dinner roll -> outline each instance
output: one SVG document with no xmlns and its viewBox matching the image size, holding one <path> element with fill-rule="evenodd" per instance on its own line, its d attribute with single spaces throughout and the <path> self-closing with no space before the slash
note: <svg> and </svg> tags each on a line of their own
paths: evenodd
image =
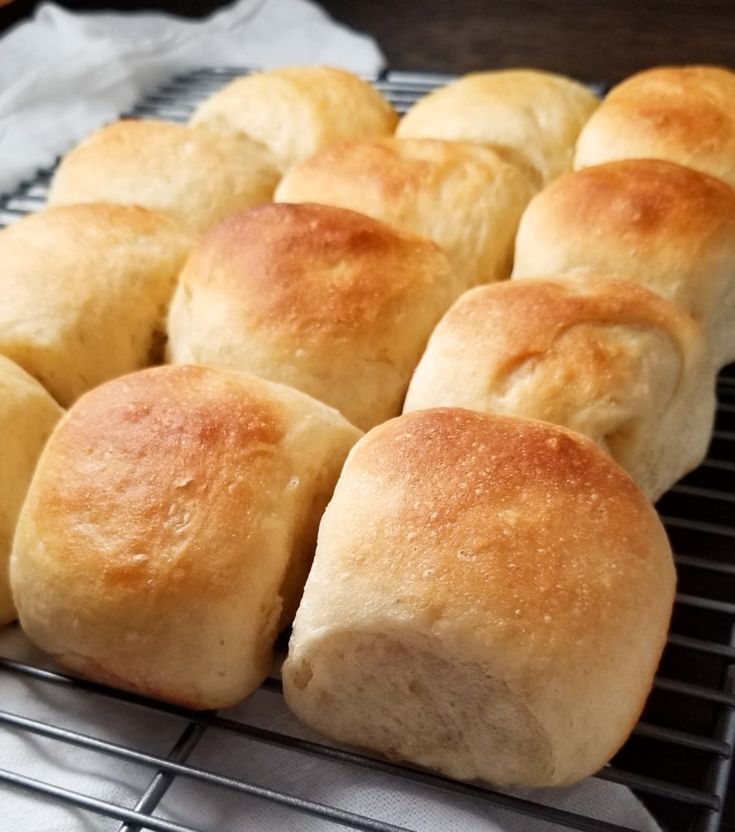
<svg viewBox="0 0 735 832">
<path fill-rule="evenodd" d="M 420 99 L 407 113 L 398 125 L 396 135 L 402 138 L 426 138 L 473 141 L 488 145 L 506 160 L 520 168 L 537 187 L 571 169 L 575 141 L 582 127 L 600 102 L 584 85 L 560 75 L 525 68 L 475 73 L 466 75 Z"/>
<path fill-rule="evenodd" d="M 0 434 L 2 438 L 2 450 L 0 454 L 0 627 L 11 622 L 16 616 L 9 583 L 8 564 L 16 521 L 38 457 L 51 430 L 63 412 L 41 385 L 11 361 L 0 355 Z"/>
<path fill-rule="evenodd" d="M 386 138 L 346 143 L 324 151 L 295 167 L 284 177 L 276 192 L 276 200 L 282 202 L 318 202 L 355 210 L 405 230 L 430 238 L 442 248 L 465 288 L 507 277 L 511 269 L 513 241 L 521 214 L 532 194 L 531 186 L 515 167 L 503 161 L 490 149 L 470 143 Z"/>
<path fill-rule="evenodd" d="M 169 314 L 169 359 L 175 363 L 201 363 L 230 367 L 293 386 L 337 408 L 354 424 L 365 429 L 400 413 L 406 388 L 432 329 L 459 293 L 457 282 L 439 248 L 428 240 L 398 231 L 353 211 L 306 203 L 266 205 L 232 217 L 211 230 L 195 248 L 184 269 Z"/>
<path fill-rule="evenodd" d="M 324 148 L 346 139 L 387 135 L 393 132 L 398 119 L 394 110 L 378 91 L 352 73 L 337 68 L 312 66 L 297 66 L 270 70 L 237 78 L 204 102 L 193 115 L 191 124 L 226 131 L 240 131 L 267 146 L 285 169 Z"/>
<path fill-rule="evenodd" d="M 187 232 L 171 219 L 139 207 L 105 204 L 56 207 L 24 218 L 0 232 L 0 352 L 15 361 L 44 385 L 61 404 L 67 406 L 85 391 L 110 378 L 146 365 L 160 356 L 162 332 L 166 310 L 180 268 L 193 242 Z"/>
<path fill-rule="evenodd" d="M 475 288 L 461 297 L 440 322 L 412 379 L 404 411 L 450 406 L 539 419 L 567 427 L 591 438 L 612 455 L 653 501 L 705 458 L 715 413 L 715 376 L 700 327 L 674 304 L 631 282 L 585 277 L 578 278 L 511 281 Z"/>
<path fill-rule="evenodd" d="M 264 146 L 243 136 L 196 130 L 177 124 L 158 121 L 123 120 L 102 128 L 83 141 L 62 160 L 52 181 L 48 201 L 50 205 L 98 202 L 137 204 L 169 215 L 199 233 L 227 215 L 271 199 L 280 174 L 270 153 Z"/>
<path fill-rule="evenodd" d="M 283 678 L 286 701 L 303 721 L 333 738 L 432 768 L 456 779 L 481 778 L 502 786 L 567 785 L 595 772 L 617 751 L 632 729 L 646 699 L 665 640 L 674 595 L 675 573 L 667 539 L 656 513 L 629 477 L 589 439 L 546 423 L 452 409 L 437 409 L 403 415 L 372 430 L 353 448 L 321 524 L 317 552 L 294 627 Z"/>
<path fill-rule="evenodd" d="M 649 69 L 632 76 L 611 90 L 601 106 L 590 119 L 579 136 L 574 163 L 576 169 L 609 161 L 630 158 L 657 158 L 679 163 L 718 177 L 735 187 L 735 72 L 715 66 L 670 66 Z"/>
<path fill-rule="evenodd" d="M 534 198 L 521 220 L 516 243 L 514 277 L 581 272 L 617 275 L 645 286 L 678 304 L 701 324 L 710 338 L 714 360 L 721 365 L 735 359 L 735 190 L 716 179 L 673 163 L 651 160 L 627 160 L 586 169 L 562 177 Z"/>
<path fill-rule="evenodd" d="M 254 690 L 268 673 L 280 617 L 294 612 L 315 544 L 317 526 L 347 451 L 361 433 L 333 410 L 299 392 L 237 373 L 202 367 L 161 367 L 128 375 L 97 388 L 80 399 L 57 428 L 42 455 L 18 523 L 11 564 L 11 579 L 22 627 L 32 641 L 69 669 L 95 680 L 193 708 L 217 708 L 235 704 Z"/>
</svg>

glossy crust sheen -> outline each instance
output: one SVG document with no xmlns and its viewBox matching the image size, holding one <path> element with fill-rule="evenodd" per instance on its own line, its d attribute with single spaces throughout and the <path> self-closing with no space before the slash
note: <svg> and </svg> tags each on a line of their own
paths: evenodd
<svg viewBox="0 0 735 832">
<path fill-rule="evenodd" d="M 505 159 L 519 167 L 535 185 L 541 186 L 571 168 L 575 142 L 582 127 L 599 103 L 598 99 L 580 83 L 556 74 L 523 69 L 515 69 L 469 74 L 425 96 L 406 113 L 395 132 L 398 137 L 473 141 L 489 146 Z"/>
<path fill-rule="evenodd" d="M 585 272 L 608 274 L 634 281 L 677 303 L 700 323 L 710 339 L 714 361 L 721 365 L 735 359 L 735 190 L 715 178 L 673 163 L 653 160 L 625 160 L 590 168 L 563 176 L 531 200 L 518 229 L 513 277 Z"/>
<path fill-rule="evenodd" d="M 165 314 L 180 268 L 193 242 L 188 232 L 171 219 L 139 207 L 105 204 L 56 207 L 27 217 L 0 232 L 0 354 L 4 354 L 37 378 L 62 405 L 68 406 L 85 391 L 106 380 L 152 363 L 164 324 Z"/>
<path fill-rule="evenodd" d="M 206 234 L 186 263 L 169 315 L 169 358 L 175 363 L 203 363 L 237 368 L 296 387 L 340 410 L 353 423 L 364 429 L 399 414 L 409 380 L 434 326 L 459 293 L 458 283 L 441 251 L 432 242 L 394 229 L 362 215 L 330 206 L 277 204 L 264 206 L 230 218 Z"/>
<path fill-rule="evenodd" d="M 215 708 L 235 704 L 253 691 L 269 671 L 272 647 L 284 604 L 287 618 L 295 609 L 315 543 L 317 525 L 347 451 L 360 434 L 335 411 L 298 392 L 237 373 L 198 367 L 168 367 L 139 372 L 108 383 L 83 396 L 60 424 L 43 452 L 18 524 L 11 565 L 12 584 L 23 629 L 32 640 L 62 664 L 93 679 L 194 708 Z"/>
<path fill-rule="evenodd" d="M 191 124 L 226 131 L 236 130 L 267 146 L 285 169 L 324 148 L 347 139 L 391 135 L 399 118 L 388 102 L 368 83 L 349 72 L 329 67 L 302 66 L 270 70 L 236 79 L 203 103 L 192 117 Z"/>
<path fill-rule="evenodd" d="M 275 193 L 278 202 L 314 202 L 334 205 L 363 213 L 407 231 L 430 238 L 442 248 L 465 288 L 507 277 L 512 263 L 513 241 L 520 216 L 532 194 L 532 189 L 525 177 L 512 165 L 505 162 L 492 150 L 472 143 L 388 138 L 345 143 L 317 154 L 289 171 Z"/>
<path fill-rule="evenodd" d="M 735 187 L 735 71 L 713 66 L 674 66 L 650 69 L 632 76 L 611 90 L 601 106 L 588 122 L 579 137 L 574 162 L 575 169 L 614 160 L 629 158 L 654 158 L 673 161 L 718 177 Z"/>
<path fill-rule="evenodd" d="M 86 139 L 65 157 L 56 171 L 49 193 L 49 205 L 97 202 L 135 204 L 167 214 L 196 232 L 201 232 L 225 216 L 270 200 L 280 177 L 275 161 L 265 147 L 241 135 L 216 133 L 160 121 L 123 120 L 98 130 Z"/>
<path fill-rule="evenodd" d="M 653 501 L 701 461 L 706 454 L 715 413 L 715 377 L 700 327 L 673 304 L 630 282 L 588 277 L 513 281 L 476 288 L 462 296 L 437 326 L 411 382 L 404 411 L 451 406 L 544 420 L 585 434 L 607 450 Z"/>
<path fill-rule="evenodd" d="M 301 719 L 334 738 L 427 766 L 459 779 L 481 778 L 503 785 L 568 785 L 594 772 L 611 757 L 627 737 L 642 709 L 663 647 L 673 601 L 675 573 L 666 535 L 654 510 L 627 475 L 588 439 L 549 424 L 454 409 L 438 409 L 407 414 L 373 429 L 352 451 L 321 525 L 316 558 L 295 623 L 283 679 L 287 702 Z"/>
<path fill-rule="evenodd" d="M 11 361 L 0 356 L 0 436 L 2 440 L 0 455 L 0 627 L 15 619 L 16 615 L 9 584 L 8 564 L 16 521 L 26 494 L 37 459 L 55 423 L 61 416 L 63 411 L 41 385 Z"/>
</svg>

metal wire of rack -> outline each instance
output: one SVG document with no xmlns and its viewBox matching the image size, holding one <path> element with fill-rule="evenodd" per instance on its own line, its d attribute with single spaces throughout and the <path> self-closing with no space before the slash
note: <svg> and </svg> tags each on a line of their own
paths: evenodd
<svg viewBox="0 0 735 832">
<path fill-rule="evenodd" d="M 596 778 L 630 786 L 670 832 L 717 832 L 720 826 L 735 741 L 735 562 L 731 561 L 735 536 L 735 367 L 726 368 L 719 378 L 717 420 L 709 455 L 705 462 L 662 498 L 658 506 L 674 548 L 679 575 L 679 589 L 667 647 L 644 714 L 628 742 Z M 116 822 L 118 831 L 200 832 L 201 828 L 163 815 L 158 811 L 166 794 L 179 782 L 197 782 L 217 791 L 279 805 L 301 817 L 312 816 L 338 826 L 374 832 L 409 832 L 406 828 L 249 779 L 241 773 L 224 774 L 192 761 L 197 749 L 212 734 L 255 747 L 274 747 L 293 758 L 310 759 L 351 769 L 356 780 L 376 773 L 469 801 L 489 816 L 503 810 L 586 832 L 628 832 L 632 830 L 579 813 L 547 806 L 533 798 L 505 794 L 481 785 L 453 782 L 427 771 L 398 765 L 229 715 L 193 712 L 75 678 L 37 662 L 0 657 L 0 694 L 8 680 L 25 680 L 44 689 L 69 689 L 77 696 L 103 702 L 129 721 L 144 713 L 171 721 L 174 740 L 167 752 L 146 750 L 141 743 L 121 743 L 66 726 L 66 714 L 59 710 L 42 719 L 0 709 L 0 728 L 60 746 L 72 754 L 74 749 L 131 764 L 145 772 L 144 784 L 130 805 L 32 778 L 27 772 L 0 769 L 0 789 L 22 790 L 36 799 L 62 803 Z M 216 67 L 179 76 L 143 100 L 127 115 L 184 121 L 199 102 L 245 69 Z M 372 81 L 400 111 L 449 77 L 418 73 L 389 72 Z M 52 169 L 42 171 L 0 201 L 0 227 L 43 206 Z M 260 695 L 280 698 L 280 682 L 269 678 Z"/>
</svg>

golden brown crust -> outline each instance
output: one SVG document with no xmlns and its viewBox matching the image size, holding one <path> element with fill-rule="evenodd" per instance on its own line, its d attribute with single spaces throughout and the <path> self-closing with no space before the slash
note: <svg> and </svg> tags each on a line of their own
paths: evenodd
<svg viewBox="0 0 735 832">
<path fill-rule="evenodd" d="M 52 205 L 98 202 L 136 204 L 169 215 L 196 232 L 201 232 L 225 216 L 270 200 L 280 177 L 275 161 L 265 147 L 241 135 L 216 133 L 161 121 L 121 120 L 98 130 L 83 141 L 62 160 L 51 183 L 48 201 Z"/>
<path fill-rule="evenodd" d="M 206 234 L 184 267 L 169 317 L 170 356 L 174 362 L 202 362 L 238 368 L 297 387 L 337 408 L 363 429 L 398 414 L 410 376 L 433 326 L 461 289 L 438 247 L 427 240 L 400 231 L 355 212 L 324 205 L 284 203 L 264 206 L 229 218 Z"/>
<path fill-rule="evenodd" d="M 714 414 L 714 376 L 702 334 L 694 321 L 670 302 L 632 283 L 585 275 L 579 278 L 515 280 L 478 288 L 463 295 L 438 324 L 412 380 L 404 407 L 405 411 L 441 406 L 466 407 L 483 411 L 541 419 L 573 429 L 601 444 L 653 500 L 704 458 Z"/>
<path fill-rule="evenodd" d="M 715 178 L 674 163 L 654 160 L 632 159 L 592 167 L 563 176 L 531 200 L 520 224 L 516 241 L 514 277 L 577 272 L 605 273 L 635 281 L 673 301 L 700 322 L 711 338 L 716 360 L 727 361 L 735 356 L 735 283 L 731 278 L 735 260 L 735 190 Z"/>
<path fill-rule="evenodd" d="M 274 69 L 236 79 L 203 103 L 194 114 L 191 124 L 221 131 L 237 130 L 269 147 L 285 169 L 324 148 L 343 140 L 392 134 L 398 119 L 392 107 L 371 85 L 349 72 L 331 67 L 302 66 Z"/>
<path fill-rule="evenodd" d="M 389 719 L 371 693 L 375 677 L 395 672 L 401 684 L 391 708 L 426 698 L 417 684 L 426 654 L 454 663 L 474 684 L 467 701 L 446 672 L 431 682 L 430 705 L 394 736 L 397 754 L 459 776 L 488 778 L 507 784 L 545 785 L 569 783 L 596 771 L 624 741 L 649 689 L 665 637 L 673 599 L 675 576 L 669 545 L 655 511 L 627 475 L 594 444 L 575 433 L 545 423 L 452 409 L 435 409 L 406 414 L 371 431 L 353 448 L 321 526 L 317 555 L 295 624 L 284 676 L 288 699 L 302 718 L 345 741 L 372 744 L 373 725 Z M 332 652 L 329 639 L 350 640 L 350 636 L 376 644 L 379 639 L 397 639 L 404 652 L 400 667 L 370 666 L 374 656 L 362 654 L 357 668 L 346 651 Z M 410 733 L 440 719 L 462 739 L 428 755 L 412 755 Z M 501 746 L 484 725 L 497 704 L 522 723 L 503 727 L 512 737 Z M 534 735 L 532 756 L 512 741 L 514 729 L 524 742 Z M 329 672 L 341 693 L 332 697 L 322 683 Z M 362 693 L 341 685 L 340 678 L 363 680 Z M 550 754 L 551 765 L 541 764 L 536 754 Z"/>
<path fill-rule="evenodd" d="M 443 249 L 455 271 L 466 287 L 507 277 L 512 257 L 512 242 L 520 215 L 533 191 L 524 176 L 489 149 L 472 143 L 384 138 L 341 144 L 317 154 L 289 171 L 276 191 L 276 202 L 319 202 L 358 211 L 407 231 L 430 238 Z"/>
<path fill-rule="evenodd" d="M 399 138 L 427 138 L 472 141 L 487 145 L 526 174 L 536 186 L 541 186 L 571 168 L 575 140 L 584 123 L 599 104 L 597 98 L 581 84 L 563 76 L 534 70 L 515 69 L 468 74 L 426 95 L 405 114 L 395 133 Z"/>
<path fill-rule="evenodd" d="M 255 396 L 233 378 L 199 367 L 181 367 L 131 375 L 100 387 L 76 407 L 54 436 L 53 452 L 44 459 L 44 476 L 52 486 L 38 494 L 36 527 L 42 538 L 54 540 L 66 568 L 81 575 L 94 569 L 98 554 L 88 537 L 90 527 L 101 541 L 119 539 L 119 530 L 125 529 L 125 537 L 116 541 L 114 556 L 106 558 L 98 579 L 104 596 L 164 587 L 169 597 L 180 594 L 181 600 L 198 589 L 205 593 L 227 593 L 232 581 L 233 562 L 215 572 L 202 556 L 227 527 L 227 519 L 237 512 L 247 519 L 254 510 L 259 481 L 231 480 L 233 469 L 251 470 L 255 459 L 262 476 L 275 456 L 285 429 L 278 405 L 264 400 L 259 389 Z M 175 559 L 140 557 L 141 551 L 165 552 L 172 533 L 184 532 L 198 541 L 195 549 L 185 549 Z M 204 514 L 195 507 L 208 489 L 221 495 Z M 105 465 L 112 441 L 119 459 L 112 470 Z M 213 464 L 215 460 L 229 460 L 233 467 Z M 107 476 L 93 476 L 106 469 Z M 121 506 L 112 514 L 109 506 Z"/>
<path fill-rule="evenodd" d="M 292 612 L 301 589 L 289 573 L 302 576 L 313 551 L 317 517 L 326 503 L 345 454 L 360 433 L 332 410 L 293 390 L 236 373 L 201 367 L 164 367 L 132 374 L 100 386 L 80 399 L 60 424 L 41 459 L 18 526 L 11 571 L 21 622 L 29 637 L 65 665 L 87 675 L 150 695 L 200 708 L 234 704 L 252 691 L 267 673 L 283 605 Z"/>
<path fill-rule="evenodd" d="M 617 159 L 632 158 L 653 158 L 670 160 L 719 177 L 735 188 L 735 73 L 728 69 L 712 66 L 669 66 L 650 69 L 632 76 L 610 91 L 603 104 L 592 117 L 580 135 L 575 156 L 575 169 Z"/>
<path fill-rule="evenodd" d="M 179 224 L 169 218 L 139 207 L 107 204 L 90 204 L 59 207 L 28 216 L 0 232 L 0 293 L 4 299 L 0 309 L 0 353 L 8 356 L 41 382 L 61 404 L 69 405 L 82 393 L 100 382 L 148 364 L 179 270 L 194 240 Z"/>
</svg>

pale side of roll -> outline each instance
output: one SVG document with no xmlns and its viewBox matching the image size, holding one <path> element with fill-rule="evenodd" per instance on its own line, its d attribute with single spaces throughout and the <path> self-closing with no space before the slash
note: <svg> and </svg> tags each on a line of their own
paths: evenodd
<svg viewBox="0 0 735 832">
<path fill-rule="evenodd" d="M 626 160 L 588 168 L 561 177 L 532 200 L 522 218 L 517 234 L 513 277 L 576 273 L 596 273 L 613 275 L 636 282 L 674 302 L 698 321 L 710 340 L 713 358 L 718 367 L 735 359 L 735 190 L 717 179 L 674 163 L 652 160 Z"/>
<path fill-rule="evenodd" d="M 18 523 L 11 562 L 11 581 L 21 624 L 28 637 L 64 666 L 92 679 L 193 708 L 217 708 L 237 703 L 255 689 L 268 673 L 278 627 L 294 613 L 315 545 L 317 525 L 348 450 L 361 434 L 335 411 L 297 391 L 237 373 L 202 367 L 162 367 L 135 373 L 102 385 L 81 398 L 57 427 L 41 457 Z"/>
<path fill-rule="evenodd" d="M 10 622 L 17 616 L 10 589 L 8 565 L 15 526 L 37 460 L 48 437 L 63 411 L 37 381 L 8 359 L 0 356 L 0 435 L 2 439 L 2 449 L 0 453 L 0 627 Z"/>
<path fill-rule="evenodd" d="M 286 701 L 300 719 L 332 738 L 431 768 L 458 780 L 480 778 L 502 786 L 568 785 L 598 770 L 625 741 L 643 708 L 665 641 L 674 595 L 675 569 L 664 529 L 648 500 L 622 470 L 589 439 L 550 424 L 454 409 L 438 409 L 407 414 L 373 429 L 352 450 L 321 524 L 317 552 L 295 623 L 283 676 Z"/>
<path fill-rule="evenodd" d="M 191 120 L 191 124 L 225 132 L 236 130 L 267 146 L 285 169 L 324 148 L 347 139 L 389 135 L 394 131 L 398 118 L 392 107 L 376 89 L 350 72 L 337 68 L 314 66 L 297 66 L 273 69 L 237 78 L 204 102 L 196 111 Z"/>
<path fill-rule="evenodd" d="M 202 363 L 239 369 L 298 388 L 337 409 L 363 430 L 400 413 L 408 382 L 435 324 L 461 291 L 440 248 L 428 240 L 392 228 L 363 215 L 336 207 L 307 204 L 270 204 L 232 217 L 205 234 L 188 259 L 172 302 L 168 322 L 168 356 L 173 363 Z"/>
<path fill-rule="evenodd" d="M 167 309 L 179 271 L 193 243 L 191 235 L 172 219 L 139 207 L 107 204 L 60 206 L 24 218 L 0 232 L 0 354 L 6 355 L 35 377 L 65 407 L 85 391 L 106 380 L 159 360 Z"/>
<path fill-rule="evenodd" d="M 442 248 L 465 288 L 508 277 L 511 268 L 513 243 L 519 219 L 533 192 L 526 178 L 512 165 L 504 161 L 491 149 L 472 143 L 388 138 L 344 143 L 317 154 L 289 171 L 276 190 L 276 202 L 314 202 L 334 205 L 363 213 L 407 231 L 430 238 Z"/>
<path fill-rule="evenodd" d="M 653 502 L 705 458 L 715 415 L 715 375 L 700 327 L 675 305 L 633 283 L 586 276 L 582 278 L 515 280 L 477 288 L 463 295 L 439 323 L 414 374 L 403 411 L 449 406 L 543 420 L 572 429 L 593 439 L 624 468 Z"/>
<path fill-rule="evenodd" d="M 652 68 L 633 75 L 612 89 L 579 135 L 573 167 L 581 168 L 614 160 L 630 158 L 654 158 L 676 162 L 720 178 L 735 188 L 735 72 L 722 67 L 701 65 L 697 66 L 671 66 Z"/>
<path fill-rule="evenodd" d="M 487 145 L 521 169 L 535 185 L 542 186 L 571 168 L 575 142 L 582 127 L 599 104 L 598 99 L 583 85 L 569 78 L 552 73 L 526 69 L 509 69 L 468 74 L 421 98 L 401 120 L 396 131 L 397 137 L 472 141 Z"/>
<path fill-rule="evenodd" d="M 97 130 L 62 159 L 52 181 L 48 199 L 49 205 L 101 202 L 135 204 L 169 215 L 195 232 L 201 232 L 219 220 L 233 213 L 270 200 L 281 176 L 274 159 L 264 146 L 243 136 L 192 129 L 182 125 L 160 121 L 122 120 Z"/>
</svg>

